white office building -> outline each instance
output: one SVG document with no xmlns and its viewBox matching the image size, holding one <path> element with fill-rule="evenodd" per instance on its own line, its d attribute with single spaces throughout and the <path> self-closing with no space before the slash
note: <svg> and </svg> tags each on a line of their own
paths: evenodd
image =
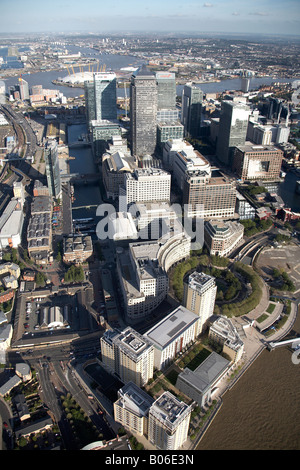
<svg viewBox="0 0 300 470">
<path fill-rule="evenodd" d="M 124 211 L 127 212 L 131 204 L 138 202 L 165 201 L 170 202 L 171 180 L 171 175 L 167 172 L 163 170 L 155 168 L 146 168 L 140 169 L 135 169 L 133 173 L 124 175 L 124 186 L 120 188 L 119 198 L 120 202 L 120 211 Z"/>
</svg>

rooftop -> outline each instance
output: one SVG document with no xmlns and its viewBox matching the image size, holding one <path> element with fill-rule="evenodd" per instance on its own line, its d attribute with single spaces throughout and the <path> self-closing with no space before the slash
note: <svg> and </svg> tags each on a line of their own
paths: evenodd
<svg viewBox="0 0 300 470">
<path fill-rule="evenodd" d="M 163 421 L 166 426 L 172 429 L 178 425 L 191 411 L 191 407 L 185 403 L 180 401 L 171 393 L 167 391 L 162 394 L 154 403 L 151 407 L 150 411 L 151 415 L 153 415 L 158 419 Z"/>
<path fill-rule="evenodd" d="M 144 334 L 149 338 L 149 339 L 157 348 L 161 350 L 163 349 L 184 331 L 189 327 L 194 324 L 198 321 L 199 317 L 190 311 L 186 308 L 181 305 L 174 310 L 166 317 L 153 327 Z"/>
<path fill-rule="evenodd" d="M 204 394 L 216 381 L 227 369 L 230 363 L 231 362 L 226 359 L 213 351 L 193 372 L 189 368 L 185 368 L 184 371 L 179 374 L 178 378 L 182 379 Z"/>
</svg>

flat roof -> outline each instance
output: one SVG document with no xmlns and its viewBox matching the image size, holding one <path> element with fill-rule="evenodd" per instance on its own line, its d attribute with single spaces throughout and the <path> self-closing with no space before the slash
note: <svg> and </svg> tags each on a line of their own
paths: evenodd
<svg viewBox="0 0 300 470">
<path fill-rule="evenodd" d="M 198 316 L 183 306 L 181 305 L 174 310 L 166 317 L 153 327 L 145 333 L 145 337 L 146 335 L 154 345 L 160 349 L 164 348 L 183 332 L 185 330 L 196 322 L 199 318 Z"/>
<path fill-rule="evenodd" d="M 185 370 L 179 374 L 178 378 L 183 380 L 189 384 L 202 393 L 205 393 L 206 390 L 213 385 L 216 381 L 227 369 L 230 363 L 231 362 L 215 352 L 213 352 L 193 371 L 188 368 L 183 369 Z"/>
</svg>

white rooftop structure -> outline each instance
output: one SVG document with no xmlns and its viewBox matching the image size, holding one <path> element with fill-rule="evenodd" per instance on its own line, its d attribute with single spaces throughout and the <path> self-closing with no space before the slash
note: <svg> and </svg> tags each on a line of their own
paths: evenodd
<svg viewBox="0 0 300 470">
<path fill-rule="evenodd" d="M 186 330 L 191 326 L 198 322 L 199 318 L 198 316 L 190 311 L 186 308 L 181 305 L 174 310 L 166 317 L 158 323 L 145 333 L 145 335 L 157 348 L 161 349 L 165 348 Z"/>
</svg>

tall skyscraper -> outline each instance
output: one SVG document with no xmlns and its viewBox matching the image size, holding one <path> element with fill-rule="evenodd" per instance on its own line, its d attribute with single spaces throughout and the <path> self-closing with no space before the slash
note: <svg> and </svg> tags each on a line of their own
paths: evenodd
<svg viewBox="0 0 300 470">
<path fill-rule="evenodd" d="M 170 110 L 172 109 L 176 109 L 176 89 L 175 74 L 168 72 L 157 72 L 156 75 L 158 96 L 157 105 L 158 110 L 166 109 Z"/>
<path fill-rule="evenodd" d="M 23 79 L 20 77 L 18 80 L 18 88 L 20 95 L 20 97 L 22 101 L 27 100 L 29 100 L 29 87 L 28 82 Z"/>
<path fill-rule="evenodd" d="M 61 197 L 61 182 L 59 166 L 58 155 L 58 149 L 56 141 L 48 141 L 46 145 L 44 150 L 45 166 L 48 186 L 51 197 L 57 198 Z"/>
<path fill-rule="evenodd" d="M 88 122 L 95 120 L 99 121 L 106 120 L 117 120 L 116 91 L 116 77 L 115 73 L 111 72 L 106 73 L 102 72 L 98 72 L 93 74 L 93 80 L 85 82 L 85 90 L 86 110 Z"/>
<path fill-rule="evenodd" d="M 209 317 L 213 315 L 214 308 L 217 289 L 215 278 L 204 273 L 194 272 L 188 278 L 184 285 L 184 306 L 191 311 L 199 316 L 199 328 L 198 333 L 202 332 Z"/>
<path fill-rule="evenodd" d="M 182 108 L 181 121 L 184 127 L 185 136 L 196 138 L 200 136 L 201 117 L 203 97 L 203 93 L 201 89 L 197 87 L 190 84 L 184 86 L 182 94 Z"/>
<path fill-rule="evenodd" d="M 132 75 L 130 90 L 130 106 L 131 128 L 131 154 L 140 157 L 146 155 L 150 155 L 154 154 L 156 145 L 156 134 L 157 130 L 156 126 L 157 114 L 157 83 L 155 74 L 148 70 L 146 66 L 144 65 Z"/>
<path fill-rule="evenodd" d="M 232 161 L 233 153 L 235 147 L 245 144 L 250 113 L 250 108 L 246 105 L 239 102 L 227 101 L 222 101 L 221 110 L 216 153 L 219 160 L 225 164 L 230 166 Z"/>
</svg>

